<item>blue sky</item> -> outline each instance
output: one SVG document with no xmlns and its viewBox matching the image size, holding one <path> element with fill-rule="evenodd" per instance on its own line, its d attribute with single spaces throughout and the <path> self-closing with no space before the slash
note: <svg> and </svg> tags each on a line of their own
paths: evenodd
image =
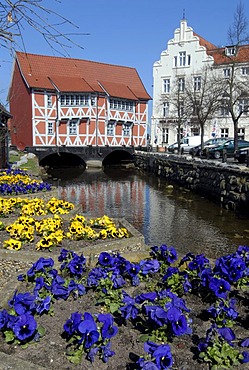
<svg viewBox="0 0 249 370">
<path fill-rule="evenodd" d="M 65 32 L 89 33 L 89 35 L 74 36 L 74 40 L 85 49 L 74 47 L 68 50 L 71 57 L 84 59 L 107 63 L 127 66 L 136 68 L 148 92 L 152 97 L 153 71 L 153 63 L 160 59 L 161 52 L 166 49 L 168 40 L 172 38 L 175 30 L 179 25 L 185 10 L 185 17 L 195 32 L 218 46 L 228 45 L 227 31 L 233 21 L 233 17 L 239 0 L 177 0 L 173 1 L 167 0 L 127 0 L 123 1 L 117 0 L 63 0 L 59 3 L 53 0 L 45 0 L 44 5 L 58 12 L 78 26 L 78 30 L 71 27 L 66 27 Z M 12 59 L 7 50 L 0 49 L 0 101 L 5 104 L 11 77 Z M 26 51 L 32 53 L 51 55 L 56 55 L 42 38 L 34 30 L 24 29 L 23 33 Z M 242 1 L 244 6 L 245 14 L 249 18 L 249 0 Z"/>
</svg>

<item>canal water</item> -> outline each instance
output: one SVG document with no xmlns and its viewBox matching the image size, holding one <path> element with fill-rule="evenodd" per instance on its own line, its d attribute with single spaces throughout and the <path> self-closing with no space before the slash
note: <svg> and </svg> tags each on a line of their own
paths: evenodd
<svg viewBox="0 0 249 370">
<path fill-rule="evenodd" d="M 134 169 L 123 169 L 111 168 L 103 170 L 94 168 L 84 170 L 53 171 L 54 185 L 58 186 L 58 197 L 82 206 L 83 214 L 89 217 L 99 217 L 105 215 L 115 218 L 124 218 L 143 234 L 147 245 L 151 246 L 164 244 L 175 247 L 179 252 L 184 254 L 190 251 L 196 254 L 203 253 L 208 257 L 216 258 L 225 254 L 234 252 L 239 245 L 249 245 L 249 220 L 233 213 L 189 191 L 168 183 L 163 179 L 154 176 L 150 174 L 140 174 Z"/>
</svg>

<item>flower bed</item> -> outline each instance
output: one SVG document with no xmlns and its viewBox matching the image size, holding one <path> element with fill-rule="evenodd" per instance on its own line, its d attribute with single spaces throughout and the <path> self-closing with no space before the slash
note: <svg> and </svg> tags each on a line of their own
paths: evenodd
<svg viewBox="0 0 249 370">
<path fill-rule="evenodd" d="M 0 171 L 0 195 L 16 195 L 43 192 L 51 191 L 52 185 L 44 181 L 32 178 L 27 172 L 28 171 L 17 169 L 13 170 L 9 169 Z"/>
<path fill-rule="evenodd" d="M 62 246 L 63 242 L 68 241 L 96 241 L 127 238 L 130 236 L 128 230 L 120 225 L 116 225 L 112 219 L 105 215 L 102 217 L 90 219 L 80 214 L 71 214 L 71 217 L 62 217 L 70 214 L 74 208 L 73 204 L 59 199 L 53 198 L 46 202 L 44 200 L 37 198 L 30 199 L 26 198 L 0 198 L 0 214 L 3 218 L 0 222 L 1 238 L 4 248 L 17 251 L 21 249 L 31 247 L 37 250 L 47 250 L 51 251 L 54 247 Z"/>
<path fill-rule="evenodd" d="M 92 368 L 100 370 L 171 369 L 188 369 L 196 367 L 200 370 L 240 369 L 248 366 L 249 355 L 244 347 L 248 347 L 248 317 L 249 247 L 240 246 L 235 253 L 217 259 L 213 266 L 203 254 L 195 255 L 190 253 L 179 260 L 173 247 L 151 247 L 150 257 L 134 262 L 117 253 L 100 252 L 96 265 L 91 268 L 87 267 L 85 255 L 63 248 L 58 256 L 59 268 L 55 269 L 55 261 L 51 258 L 40 257 L 27 272 L 19 276 L 18 288 L 0 313 L 0 350 L 14 357 L 18 368 L 18 359 L 27 359 L 39 367 L 64 370 L 71 368 L 70 361 L 75 370 Z M 2 240 L 6 249 L 18 250 L 32 246 L 40 253 L 44 250 L 50 250 L 65 243 L 89 242 L 128 237 L 127 230 L 114 224 L 107 216 L 90 220 L 77 213 L 67 218 L 74 206 L 70 203 L 53 198 L 46 202 L 38 198 L 12 198 L 0 198 L 1 232 Z M 2 186 L 5 195 L 19 192 L 21 185 L 16 183 L 12 187 Z M 28 185 L 28 179 L 22 191 L 33 193 L 37 187 Z M 5 177 L 4 181 L 13 181 Z M 21 174 L 15 173 L 16 179 Z"/>
<path fill-rule="evenodd" d="M 126 259 L 119 254 L 101 253 L 95 266 L 89 270 L 86 265 L 86 260 L 83 254 L 79 255 L 72 251 L 62 249 L 58 259 L 61 268 L 55 269 L 53 259 L 39 258 L 27 272 L 19 276 L 20 285 L 8 303 L 8 307 L 0 312 L 0 328 L 2 335 L 0 342 L 0 349 L 20 358 L 27 358 L 39 367 L 69 369 L 71 361 L 75 370 L 88 368 L 99 369 L 114 369 L 186 369 L 195 367 L 199 369 L 241 369 L 247 366 L 249 355 L 245 348 L 249 346 L 248 331 L 248 278 L 249 247 L 241 247 L 233 254 L 218 258 L 213 267 L 204 255 L 194 255 L 190 253 L 179 260 L 173 247 L 162 246 L 151 248 L 150 257 L 134 263 Z"/>
</svg>

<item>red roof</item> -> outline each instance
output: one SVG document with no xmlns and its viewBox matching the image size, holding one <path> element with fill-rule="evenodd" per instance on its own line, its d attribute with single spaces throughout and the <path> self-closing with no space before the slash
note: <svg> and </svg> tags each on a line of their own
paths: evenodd
<svg viewBox="0 0 249 370">
<path fill-rule="evenodd" d="M 147 100 L 151 99 L 144 86 L 135 68 L 108 64 L 86 60 L 58 57 L 33 54 L 29 54 L 21 52 L 16 52 L 16 58 L 21 72 L 29 88 L 50 89 L 57 89 L 62 92 L 105 92 L 111 96 L 135 100 L 138 99 Z"/>
<path fill-rule="evenodd" d="M 200 45 L 206 47 L 207 50 L 210 50 L 217 49 L 217 46 L 208 41 L 199 35 L 197 33 L 193 32 L 193 35 L 198 37 L 199 39 Z"/>
<path fill-rule="evenodd" d="M 214 58 L 214 62 L 216 65 L 225 64 L 230 64 L 231 62 L 240 63 L 248 63 L 249 61 L 249 45 L 242 45 L 238 46 L 238 51 L 236 55 L 231 57 L 226 55 L 226 47 L 219 48 L 202 37 L 195 33 L 193 34 L 198 37 L 201 45 L 205 47 L 206 47 L 207 53 L 207 54 L 212 56 Z"/>
<path fill-rule="evenodd" d="M 241 63 L 248 63 L 249 61 L 249 45 L 240 45 L 239 47 L 238 45 L 238 50 L 236 55 L 231 57 L 232 56 L 227 56 L 225 53 L 226 48 L 225 47 L 221 48 L 216 48 L 218 49 L 208 51 L 208 54 L 212 56 L 214 59 L 214 63 L 218 65 L 221 64 Z"/>
</svg>

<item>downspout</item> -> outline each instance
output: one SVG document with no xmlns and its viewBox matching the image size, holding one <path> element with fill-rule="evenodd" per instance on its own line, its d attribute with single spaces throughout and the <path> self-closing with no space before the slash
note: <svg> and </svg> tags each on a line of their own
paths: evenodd
<svg viewBox="0 0 249 370">
<path fill-rule="evenodd" d="M 97 93 L 96 100 L 96 135 L 95 133 L 96 139 L 96 143 L 97 151 L 98 153 L 98 95 Z"/>
<path fill-rule="evenodd" d="M 56 112 L 55 129 L 55 143 L 57 150 L 58 155 L 59 155 L 58 140 L 58 135 L 59 119 L 59 92 L 57 92 L 56 97 Z"/>
<path fill-rule="evenodd" d="M 50 77 L 48 77 L 49 80 L 53 87 L 55 88 L 56 92 L 56 111 L 55 128 L 55 145 L 57 150 L 57 154 L 60 155 L 59 153 L 58 136 L 58 130 L 60 118 L 59 115 L 59 105 L 60 95 L 60 91 Z"/>
</svg>

